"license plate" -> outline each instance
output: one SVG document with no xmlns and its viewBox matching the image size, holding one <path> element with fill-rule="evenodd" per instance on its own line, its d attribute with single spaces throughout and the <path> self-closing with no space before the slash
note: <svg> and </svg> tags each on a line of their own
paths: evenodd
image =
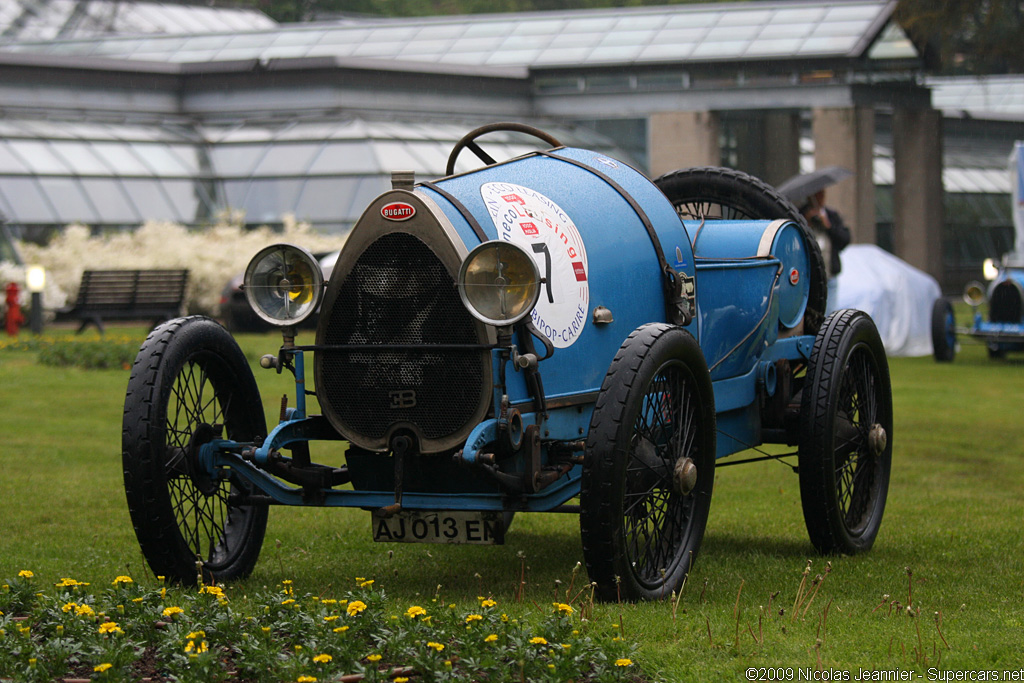
<svg viewBox="0 0 1024 683">
<path fill-rule="evenodd" d="M 504 525 L 502 512 L 493 511 L 429 511 L 403 510 L 386 517 L 374 511 L 372 518 L 373 540 L 379 542 L 432 543 L 459 544 L 504 544 Z"/>
</svg>

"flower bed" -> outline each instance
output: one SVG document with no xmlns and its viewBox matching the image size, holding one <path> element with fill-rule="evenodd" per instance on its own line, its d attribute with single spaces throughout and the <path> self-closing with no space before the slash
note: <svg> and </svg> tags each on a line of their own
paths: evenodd
<svg viewBox="0 0 1024 683">
<path fill-rule="evenodd" d="M 27 569 L 0 584 L 0 678 L 18 681 L 87 680 L 110 681 L 293 681 L 303 683 L 322 681 L 392 681 L 396 683 L 440 681 L 636 681 L 631 647 L 614 625 L 594 623 L 583 616 L 592 612 L 592 594 L 588 585 L 574 595 L 571 584 L 564 602 L 547 603 L 518 618 L 510 615 L 494 600 L 483 595 L 470 611 L 445 602 L 439 593 L 423 605 L 403 606 L 388 598 L 372 579 L 356 578 L 350 589 L 334 596 L 299 593 L 291 581 L 247 596 L 219 586 L 201 586 L 197 589 L 142 585 L 128 576 L 117 576 L 109 585 L 95 586 L 69 578 L 44 583 Z"/>
</svg>

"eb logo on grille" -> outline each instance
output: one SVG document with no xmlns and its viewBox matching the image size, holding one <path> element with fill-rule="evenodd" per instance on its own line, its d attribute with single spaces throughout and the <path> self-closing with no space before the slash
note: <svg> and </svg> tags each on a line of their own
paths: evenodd
<svg viewBox="0 0 1024 683">
<path fill-rule="evenodd" d="M 397 390 L 389 393 L 390 403 L 389 407 L 392 409 L 408 409 L 416 406 L 416 393 L 412 390 Z"/>
</svg>

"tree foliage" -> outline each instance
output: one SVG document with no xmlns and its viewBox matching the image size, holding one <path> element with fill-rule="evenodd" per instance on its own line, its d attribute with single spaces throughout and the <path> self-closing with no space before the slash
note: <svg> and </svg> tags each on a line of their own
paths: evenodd
<svg viewBox="0 0 1024 683">
<path fill-rule="evenodd" d="M 895 17 L 923 55 L 930 70 L 947 74 L 977 74 L 1024 73 L 1024 2 L 1016 0 L 900 0 Z"/>
</svg>

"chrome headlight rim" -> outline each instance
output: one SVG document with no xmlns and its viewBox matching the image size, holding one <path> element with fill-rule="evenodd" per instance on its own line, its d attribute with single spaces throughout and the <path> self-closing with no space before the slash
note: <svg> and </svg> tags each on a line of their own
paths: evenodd
<svg viewBox="0 0 1024 683">
<path fill-rule="evenodd" d="M 463 304 L 473 317 L 486 324 L 498 327 L 506 327 L 515 325 L 531 315 L 539 300 L 541 289 L 541 281 L 539 269 L 533 257 L 522 247 L 512 242 L 500 240 L 492 240 L 479 244 L 467 254 L 460 266 L 457 283 L 459 294 Z M 517 281 L 504 283 L 496 282 L 505 275 L 501 272 L 493 273 L 496 289 L 503 287 L 507 289 L 525 288 L 525 296 L 521 297 L 509 314 L 503 317 L 490 316 L 478 306 L 479 300 L 468 291 L 467 279 L 471 269 L 480 265 L 484 257 L 495 256 L 496 263 L 509 263 L 502 260 L 502 252 L 507 253 L 506 259 L 515 259 L 515 266 L 524 268 L 526 277 L 522 277 L 521 270 Z"/>
<path fill-rule="evenodd" d="M 277 243 L 261 249 L 248 263 L 243 279 L 243 291 L 252 310 L 259 318 L 275 326 L 286 327 L 300 324 L 316 312 L 323 297 L 325 280 L 318 261 L 306 248 L 288 243 Z M 293 315 L 289 309 L 293 293 L 286 291 L 290 284 L 286 277 L 272 287 L 256 281 L 268 272 L 267 268 L 273 268 L 275 260 L 277 268 L 306 268 L 302 274 L 308 276 L 309 281 L 302 284 L 303 293 L 310 297 L 297 306 Z M 272 306 L 273 300 L 260 297 L 272 289 L 277 291 L 277 301 L 284 302 L 284 306 Z"/>
</svg>

